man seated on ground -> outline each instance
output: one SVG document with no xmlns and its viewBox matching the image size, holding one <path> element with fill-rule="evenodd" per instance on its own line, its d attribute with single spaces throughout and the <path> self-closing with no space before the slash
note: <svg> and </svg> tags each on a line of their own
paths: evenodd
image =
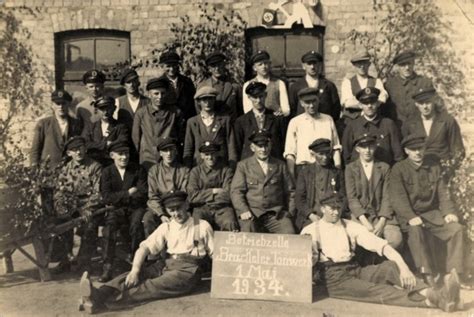
<svg viewBox="0 0 474 317">
<path fill-rule="evenodd" d="M 460 288 L 456 271 L 454 270 L 444 277 L 444 285 L 438 289 L 430 288 L 414 276 L 398 252 L 389 245 L 387 241 L 376 236 L 358 223 L 340 218 L 343 201 L 343 197 L 336 193 L 329 193 L 320 200 L 323 216 L 321 220 L 313 223 L 303 229 L 302 234 L 311 234 L 313 249 L 313 259 L 318 278 L 315 283 L 326 289 L 329 297 L 373 303 L 412 307 L 436 307 L 449 312 L 461 307 L 460 300 Z M 362 267 L 354 260 L 354 253 L 356 245 L 370 251 L 376 252 L 381 256 L 385 256 L 389 261 L 382 262 L 381 264 Z"/>
<path fill-rule="evenodd" d="M 233 173 L 218 154 L 219 152 L 219 145 L 211 141 L 206 141 L 198 148 L 201 155 L 201 163 L 192 169 L 189 178 L 187 189 L 189 196 L 189 201 L 193 209 L 193 215 L 210 223 L 216 230 L 231 231 L 238 231 L 238 225 L 232 205 L 230 197 L 230 186 L 232 181 Z"/>
<path fill-rule="evenodd" d="M 374 154 L 377 146 L 376 141 L 376 136 L 369 134 L 361 134 L 354 142 L 355 150 L 360 158 L 346 166 L 345 173 L 345 178 L 347 189 L 347 198 L 350 209 L 355 218 L 371 232 L 378 236 L 387 240 L 390 246 L 397 249 L 401 246 L 403 240 L 400 228 L 390 203 L 388 189 L 388 182 L 390 171 L 390 166 L 383 162 L 374 159 Z"/>
<path fill-rule="evenodd" d="M 108 147 L 109 154 L 114 163 L 104 168 L 102 173 L 100 190 L 105 204 L 113 206 L 114 210 L 106 214 L 105 221 L 106 225 L 103 232 L 105 243 L 104 248 L 105 254 L 103 275 L 100 277 L 99 282 L 106 282 L 112 278 L 112 268 L 115 255 L 116 232 L 124 227 L 128 230 L 121 230 L 123 236 L 127 238 L 131 243 L 130 251 L 132 256 L 138 248 L 139 244 L 144 238 L 144 233 L 142 221 L 143 216 L 146 210 L 147 196 L 147 174 L 144 168 L 136 163 L 130 162 L 130 146 L 128 142 L 124 141 L 118 141 L 110 144 Z"/>
<path fill-rule="evenodd" d="M 201 268 L 207 259 L 207 255 L 212 256 L 214 245 L 212 228 L 206 221 L 191 217 L 188 211 L 187 193 L 180 191 L 173 191 L 163 195 L 163 204 L 171 218 L 170 222 L 161 224 L 156 231 L 140 244 L 139 248 L 135 254 L 131 271 L 127 272 L 98 288 L 92 285 L 87 272 L 83 274 L 80 284 L 81 300 L 80 309 L 84 309 L 89 313 L 93 313 L 104 306 L 108 308 L 117 308 L 121 306 L 143 301 L 160 299 L 184 295 L 191 292 L 201 280 Z M 149 254 L 157 255 L 166 248 L 168 256 L 163 269 L 163 263 L 157 262 L 148 267 L 144 267 L 145 260 Z"/>
<path fill-rule="evenodd" d="M 108 153 L 107 148 L 108 145 L 115 141 L 120 140 L 131 142 L 130 132 L 125 124 L 120 123 L 112 117 L 116 109 L 115 103 L 115 99 L 111 97 L 101 97 L 93 103 L 96 112 L 100 119 L 98 121 L 86 123 L 82 135 L 86 139 L 87 155 L 98 162 L 104 167 L 113 163 L 113 162 Z"/>
<path fill-rule="evenodd" d="M 78 267 L 78 271 L 86 270 L 90 270 L 91 264 L 91 258 L 97 246 L 97 233 L 98 225 L 96 221 L 92 218 L 93 210 L 100 206 L 100 188 L 101 168 L 100 164 L 90 158 L 86 154 L 86 143 L 84 137 L 76 136 L 68 140 L 65 145 L 65 151 L 70 160 L 60 171 L 54 193 L 54 208 L 57 215 L 60 220 L 66 221 L 73 217 L 78 213 L 85 217 L 87 221 L 79 231 L 82 231 L 80 247 L 77 255 Z M 73 241 L 73 228 L 62 235 L 57 241 L 70 256 L 64 255 L 58 266 L 53 271 L 53 273 L 62 273 L 71 269 L 71 265 L 70 260 L 72 255 Z"/>
<path fill-rule="evenodd" d="M 309 146 L 312 155 L 315 159 L 314 163 L 304 166 L 301 173 L 298 176 L 295 197 L 297 212 L 295 224 L 299 231 L 312 222 L 320 220 L 321 213 L 319 201 L 322 195 L 329 191 L 332 192 L 340 192 L 344 197 L 345 193 L 344 174 L 342 170 L 335 168 L 332 160 L 333 148 L 330 139 L 318 138 Z"/>
<path fill-rule="evenodd" d="M 242 232 L 260 232 L 264 231 L 272 233 L 295 234 L 292 218 L 295 212 L 294 197 L 294 183 L 285 163 L 270 156 L 271 146 L 271 136 L 268 132 L 263 130 L 255 133 L 250 137 L 253 156 L 239 162 L 231 185 L 231 196 L 232 202 L 237 214 L 240 227 Z"/>
<path fill-rule="evenodd" d="M 451 198 L 445 180 L 441 175 L 441 166 L 430 160 L 425 160 L 424 154 L 426 142 L 423 135 L 412 134 L 408 136 L 401 142 L 408 157 L 395 165 L 392 169 L 389 182 L 389 192 L 390 200 L 401 226 L 402 230 L 408 233 L 408 245 L 417 270 L 422 274 L 427 282 L 433 285 L 437 273 L 443 273 L 455 269 L 459 274 L 463 273 L 463 262 L 464 228 L 459 222 L 454 203 Z M 447 256 L 437 260 L 433 258 L 439 255 L 440 247 L 446 247 Z M 436 250 L 430 247 L 430 241 L 436 241 Z"/>
<path fill-rule="evenodd" d="M 160 157 L 160 162 L 152 166 L 148 173 L 148 201 L 147 203 L 148 209 L 143 218 L 143 222 L 146 238 L 162 223 L 171 221 L 163 205 L 161 196 L 166 193 L 172 190 L 176 190 L 185 191 L 188 182 L 189 174 L 189 169 L 178 162 L 178 157 L 177 140 L 169 137 L 166 137 L 157 139 L 157 150 Z"/>
</svg>

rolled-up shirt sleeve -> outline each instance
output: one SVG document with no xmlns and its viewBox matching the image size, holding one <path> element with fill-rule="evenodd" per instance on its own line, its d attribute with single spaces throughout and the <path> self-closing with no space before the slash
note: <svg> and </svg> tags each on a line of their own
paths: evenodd
<svg viewBox="0 0 474 317">
<path fill-rule="evenodd" d="M 162 224 L 145 240 L 140 243 L 140 248 L 146 248 L 152 255 L 156 255 L 160 253 L 162 251 L 166 244 L 166 235 L 169 229 L 169 228 L 168 224 Z"/>
<path fill-rule="evenodd" d="M 381 256 L 383 256 L 383 250 L 388 243 L 387 241 L 377 236 L 370 232 L 363 226 L 352 221 L 347 223 L 347 228 L 348 232 L 352 238 L 354 238 L 357 245 L 361 246 L 365 249 L 369 251 L 375 252 Z"/>
</svg>

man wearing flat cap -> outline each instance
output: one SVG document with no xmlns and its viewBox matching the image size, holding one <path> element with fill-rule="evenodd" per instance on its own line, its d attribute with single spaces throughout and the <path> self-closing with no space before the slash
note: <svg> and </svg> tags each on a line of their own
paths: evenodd
<svg viewBox="0 0 474 317">
<path fill-rule="evenodd" d="M 252 55 L 249 62 L 252 66 L 253 71 L 256 73 L 255 77 L 243 84 L 243 109 L 244 113 L 251 111 L 253 107 L 251 101 L 245 91 L 250 82 L 259 82 L 263 83 L 267 86 L 266 88 L 267 96 L 265 100 L 265 107 L 273 111 L 276 116 L 288 116 L 290 113 L 290 109 L 287 90 L 284 82 L 276 77 L 271 72 L 271 59 L 269 53 L 264 50 L 259 50 Z"/>
<path fill-rule="evenodd" d="M 342 207 L 344 203 L 344 197 L 337 193 L 329 192 L 320 199 L 321 208 L 323 215 L 321 220 L 305 227 L 301 233 L 303 235 L 310 235 L 312 239 L 313 263 L 316 273 L 314 277 L 316 285 L 321 287 L 321 291 L 327 293 L 329 297 L 378 304 L 410 307 L 437 308 L 449 312 L 461 307 L 460 300 L 460 287 L 457 274 L 454 270 L 443 279 L 443 286 L 439 288 L 430 287 L 412 273 L 400 254 L 383 239 L 368 231 L 365 227 L 354 221 L 341 219 Z M 356 248 L 362 248 L 368 252 L 374 252 L 388 260 L 376 265 L 361 266 L 355 259 Z"/>
<path fill-rule="evenodd" d="M 237 215 L 241 231 L 244 232 L 265 232 L 274 233 L 291 234 L 295 232 L 292 220 L 295 214 L 294 187 L 294 183 L 284 162 L 270 156 L 271 148 L 271 135 L 264 129 L 253 134 L 250 138 L 252 151 L 255 152 L 253 156 L 239 162 L 232 181 L 231 188 L 231 199 Z"/>
<path fill-rule="evenodd" d="M 265 107 L 265 102 L 267 94 L 265 84 L 258 82 L 252 82 L 247 85 L 245 92 L 252 103 L 252 110 L 243 115 L 236 120 L 234 127 L 235 140 L 239 161 L 254 155 L 250 148 L 251 143 L 249 139 L 250 136 L 257 131 L 262 129 L 268 131 L 271 135 L 271 151 L 270 155 L 278 159 L 283 159 L 283 155 L 285 136 L 285 127 L 281 119 L 281 118 L 275 116 L 271 110 Z"/>
<path fill-rule="evenodd" d="M 424 157 L 426 142 L 425 136 L 413 134 L 405 137 L 401 143 L 408 157 L 393 166 L 389 181 L 389 195 L 391 203 L 403 231 L 408 233 L 408 245 L 417 270 L 424 275 L 426 281 L 432 283 L 437 273 L 442 274 L 454 270 L 459 274 L 463 274 L 463 262 L 464 228 L 459 222 L 458 213 L 449 193 L 445 179 L 441 177 L 441 169 L 439 165 L 430 161 L 425 161 Z M 433 258 L 439 252 L 430 249 L 429 238 L 437 240 L 437 248 L 442 245 L 447 247 L 447 257 L 439 260 L 443 263 L 442 267 L 436 267 Z"/>
<path fill-rule="evenodd" d="M 82 120 L 85 124 L 95 122 L 100 120 L 100 115 L 95 112 L 94 102 L 104 95 L 104 84 L 106 80 L 106 77 L 104 73 L 96 69 L 94 69 L 86 72 L 83 76 L 82 81 L 85 86 L 88 96 L 83 100 L 76 106 L 76 117 Z"/>
<path fill-rule="evenodd" d="M 140 243 L 144 238 L 144 231 L 142 221 L 143 216 L 146 210 L 147 198 L 148 191 L 147 184 L 147 174 L 145 169 L 139 165 L 130 161 L 130 144 L 126 141 L 118 140 L 108 144 L 108 152 L 114 163 L 103 169 L 101 178 L 100 189 L 104 203 L 114 207 L 115 209 L 105 215 L 105 227 L 103 231 L 104 241 L 104 247 L 106 254 L 104 261 L 104 266 L 103 273 L 99 280 L 101 282 L 106 282 L 112 278 L 113 266 L 113 262 L 115 255 L 116 233 L 120 228 L 122 235 L 130 244 L 130 258 L 132 258 L 138 248 Z"/>
<path fill-rule="evenodd" d="M 398 74 L 388 78 L 385 84 L 385 88 L 389 95 L 389 99 L 381 110 L 383 116 L 389 117 L 394 120 L 399 128 L 413 115 L 417 115 L 418 111 L 414 104 L 414 101 L 411 96 L 418 91 L 422 87 L 430 85 L 431 81 L 427 78 L 416 73 L 414 69 L 416 55 L 414 51 L 409 50 L 399 53 L 393 60 L 393 64 L 397 66 Z"/>
<path fill-rule="evenodd" d="M 129 68 L 124 71 L 122 75 L 120 80 L 120 84 L 125 88 L 126 94 L 120 97 L 116 100 L 116 104 L 118 104 L 118 120 L 122 123 L 126 124 L 129 130 L 132 131 L 133 127 L 134 116 L 138 109 L 146 105 L 150 100 L 139 91 L 140 83 L 140 79 L 138 73 L 133 69 Z"/>
<path fill-rule="evenodd" d="M 412 97 L 419 112 L 419 114 L 413 116 L 402 125 L 402 133 L 405 137 L 413 133 L 426 136 L 425 153 L 425 157 L 443 162 L 452 161 L 453 163 L 451 168 L 456 168 L 461 162 L 465 155 L 465 151 L 459 125 L 454 117 L 441 109 L 438 103 L 439 98 L 434 87 L 432 85 L 424 87 L 421 87 Z"/>
<path fill-rule="evenodd" d="M 315 162 L 304 167 L 298 175 L 296 187 L 295 199 L 296 203 L 297 213 L 295 224 L 299 232 L 304 227 L 312 222 L 318 221 L 322 215 L 319 201 L 322 196 L 328 192 L 332 192 L 339 193 L 344 196 L 346 191 L 344 181 L 344 175 L 342 170 L 335 168 L 332 159 L 333 148 L 330 139 L 318 138 L 308 146 L 311 154 L 315 158 Z M 347 207 L 343 210 L 347 218 Z"/>
<path fill-rule="evenodd" d="M 165 97 L 165 103 L 175 105 L 180 109 L 185 120 L 187 120 L 197 114 L 194 103 L 193 97 L 196 90 L 192 80 L 188 77 L 180 73 L 180 68 L 181 58 L 175 51 L 165 51 L 160 55 L 159 62 L 160 67 L 164 70 L 164 75 L 160 78 L 164 78 L 170 81 L 168 94 Z"/>
<path fill-rule="evenodd" d="M 304 165 L 310 164 L 315 162 L 315 158 L 311 153 L 309 146 L 315 140 L 321 138 L 329 139 L 333 148 L 332 154 L 333 154 L 334 165 L 339 169 L 341 165 L 341 147 L 335 124 L 332 117 L 319 111 L 320 104 L 319 93 L 316 88 L 305 87 L 298 92 L 299 101 L 305 110 L 305 112 L 290 120 L 287 131 L 286 137 L 284 157 L 287 162 L 290 174 L 296 179 L 299 172 Z"/>
<path fill-rule="evenodd" d="M 108 165 L 112 164 L 112 160 L 107 150 L 107 146 L 113 142 L 119 140 L 132 143 L 130 133 L 126 125 L 113 118 L 114 113 L 116 109 L 115 102 L 115 98 L 104 96 L 97 99 L 94 103 L 95 110 L 100 117 L 100 120 L 95 122 L 86 124 L 82 134 L 86 141 L 87 155 L 98 162 L 104 167 Z"/>
<path fill-rule="evenodd" d="M 397 220 L 394 213 L 389 199 L 388 184 L 390 169 L 389 165 L 375 159 L 375 154 L 377 146 L 377 136 L 367 133 L 358 136 L 354 141 L 354 145 L 355 151 L 359 154 L 359 158 L 346 166 L 345 173 L 345 180 L 348 204 L 352 215 L 371 232 L 380 237 L 388 241 L 389 245 L 396 249 L 400 247 L 402 243 L 402 234 Z"/>
<path fill-rule="evenodd" d="M 233 175 L 233 172 L 226 164 L 218 154 L 220 145 L 212 141 L 204 141 L 199 148 L 202 162 L 191 170 L 187 187 L 187 191 L 189 195 L 189 201 L 193 210 L 193 216 L 203 219 L 210 223 L 216 230 L 227 231 L 238 231 L 238 224 L 230 197 L 230 187 Z"/>
<path fill-rule="evenodd" d="M 84 138 L 80 136 L 74 136 L 65 143 L 64 150 L 70 161 L 62 167 L 58 176 L 54 192 L 54 206 L 56 214 L 59 218 L 67 220 L 73 217 L 77 214 L 84 216 L 87 220 L 82 229 L 81 242 L 77 258 L 79 272 L 90 269 L 92 256 L 97 247 L 97 231 L 98 225 L 92 218 L 93 211 L 102 206 L 101 202 L 100 191 L 101 165 L 86 155 L 86 142 Z M 61 242 L 65 244 L 63 250 L 72 254 L 73 238 L 73 229 L 62 235 Z M 72 269 L 67 254 L 64 254 L 59 264 L 55 269 L 58 274 Z"/>
<path fill-rule="evenodd" d="M 157 150 L 160 157 L 160 161 L 151 167 L 148 173 L 148 194 L 147 211 L 143 218 L 144 230 L 147 237 L 152 234 L 159 224 L 169 222 L 170 220 L 170 215 L 166 213 L 162 200 L 162 195 L 172 190 L 176 190 L 185 191 L 188 182 L 189 174 L 189 169 L 178 162 L 178 155 L 177 140 L 169 137 L 162 137 L 157 140 Z"/>
<path fill-rule="evenodd" d="M 225 55 L 218 51 L 214 51 L 206 56 L 205 61 L 209 76 L 200 82 L 197 86 L 197 90 L 204 86 L 212 87 L 217 90 L 216 103 L 215 107 L 217 112 L 229 115 L 233 123 L 237 117 L 243 114 L 242 105 L 241 87 L 238 84 L 231 82 L 226 67 L 226 59 Z M 200 110 L 196 104 L 198 114 Z"/>
<path fill-rule="evenodd" d="M 297 92 L 307 87 L 314 88 L 318 91 L 318 95 L 320 102 L 320 112 L 327 115 L 331 116 L 335 123 L 340 118 L 341 106 L 337 89 L 334 83 L 328 80 L 322 75 L 323 71 L 323 56 L 315 50 L 306 52 L 301 58 L 302 66 L 305 72 L 305 76 L 293 83 L 290 87 L 289 97 L 291 109 L 291 117 L 294 117 L 305 112 L 304 108 L 300 103 L 300 99 Z"/>
<path fill-rule="evenodd" d="M 376 159 L 391 165 L 404 158 L 404 154 L 400 144 L 400 134 L 396 125 L 391 119 L 383 117 L 379 114 L 380 101 L 377 99 L 380 94 L 380 90 L 374 87 L 366 87 L 357 93 L 356 97 L 359 101 L 362 107 L 362 115 L 356 119 L 351 121 L 344 130 L 342 141 L 343 155 L 345 164 L 355 161 L 358 157 L 358 153 L 354 149 L 354 142 L 357 137 L 366 133 L 371 134 L 377 137 L 377 147 L 374 155 Z"/>
<path fill-rule="evenodd" d="M 186 166 L 190 168 L 197 165 L 201 162 L 201 157 L 199 151 L 200 145 L 205 141 L 212 141 L 218 144 L 220 149 L 218 154 L 224 162 L 229 162 L 229 165 L 234 169 L 237 161 L 237 153 L 235 148 L 235 144 L 233 128 L 228 115 L 217 113 L 215 109 L 216 99 L 218 92 L 215 88 L 207 86 L 201 86 L 197 91 L 194 97 L 200 109 L 200 113 L 187 121 L 183 155 L 183 161 Z"/>
<path fill-rule="evenodd" d="M 70 137 L 82 134 L 83 122 L 68 115 L 68 108 L 72 100 L 71 96 L 67 91 L 59 89 L 51 93 L 51 107 L 53 115 L 40 119 L 36 125 L 33 138 L 30 155 L 30 161 L 32 166 L 36 166 L 47 163 L 52 168 L 56 167 L 64 159 L 64 144 Z"/>
<path fill-rule="evenodd" d="M 151 101 L 145 106 L 138 109 L 135 115 L 132 133 L 132 138 L 135 148 L 139 155 L 139 162 L 148 170 L 159 161 L 159 154 L 157 150 L 157 139 L 164 137 L 169 137 L 177 139 L 179 147 L 184 140 L 185 126 L 185 120 L 181 111 L 177 106 L 166 103 L 166 96 L 170 90 L 170 81 L 165 78 L 161 77 L 159 78 L 153 78 L 148 81 L 146 88 Z"/>
<path fill-rule="evenodd" d="M 131 271 L 118 276 L 111 281 L 100 287 L 94 286 L 90 280 L 88 272 L 83 274 L 80 285 L 81 304 L 79 308 L 91 314 L 101 310 L 123 308 L 140 302 L 180 296 L 191 293 L 201 280 L 202 267 L 213 253 L 214 245 L 212 228 L 206 221 L 191 217 L 188 211 L 187 193 L 180 191 L 173 191 L 163 194 L 163 204 L 171 218 L 170 222 L 161 224 L 156 231 L 140 244 L 139 248 L 135 254 Z M 166 249 L 167 255 L 164 265 L 160 260 L 149 266 L 144 265 L 147 256 L 160 254 Z"/>
</svg>

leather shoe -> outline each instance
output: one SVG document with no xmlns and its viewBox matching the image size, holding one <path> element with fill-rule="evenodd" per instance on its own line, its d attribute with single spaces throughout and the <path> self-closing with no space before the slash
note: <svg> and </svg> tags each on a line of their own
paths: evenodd
<svg viewBox="0 0 474 317">
<path fill-rule="evenodd" d="M 90 314 L 94 314 L 103 308 L 100 302 L 96 297 L 99 295 L 97 294 L 98 290 L 94 288 L 90 279 L 89 274 L 86 270 L 82 275 L 80 282 L 80 293 L 81 297 L 79 301 L 79 311 L 85 311 Z"/>
<path fill-rule="evenodd" d="M 103 272 L 101 276 L 100 276 L 98 280 L 100 283 L 104 283 L 110 281 L 112 278 L 112 265 L 110 264 L 104 264 L 103 268 Z"/>
<path fill-rule="evenodd" d="M 430 289 L 427 294 L 427 298 L 431 303 L 435 305 L 439 308 L 446 312 L 450 312 L 454 311 L 460 307 L 460 289 L 459 278 L 455 269 L 454 269 L 443 278 L 444 284 L 442 288 L 438 289 Z"/>
<path fill-rule="evenodd" d="M 52 268 L 51 268 L 50 272 L 55 275 L 71 272 L 71 263 L 68 261 L 61 261 L 63 262 L 59 262 L 59 264 Z"/>
</svg>

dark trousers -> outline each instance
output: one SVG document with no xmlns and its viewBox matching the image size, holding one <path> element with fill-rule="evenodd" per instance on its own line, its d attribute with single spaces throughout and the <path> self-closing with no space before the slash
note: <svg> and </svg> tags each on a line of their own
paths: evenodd
<svg viewBox="0 0 474 317">
<path fill-rule="evenodd" d="M 200 219 L 206 220 L 215 230 L 228 231 L 235 231 L 239 229 L 238 221 L 237 221 L 235 213 L 232 207 L 228 206 L 223 207 L 203 206 L 201 207 L 195 207 L 193 210 L 193 216 L 197 217 Z"/>
<path fill-rule="evenodd" d="M 158 261 L 147 267 L 142 268 L 140 276 L 140 283 L 136 286 L 127 289 L 125 286 L 125 280 L 128 272 L 122 274 L 102 286 L 98 291 L 98 295 L 100 299 L 106 302 L 136 302 L 181 296 L 190 293 L 200 281 L 201 277 L 201 271 L 200 266 L 202 260 L 189 256 L 185 258 L 173 259 L 167 259 L 165 263 Z"/>
<path fill-rule="evenodd" d="M 417 280 L 417 284 L 414 290 L 410 291 L 401 288 L 400 273 L 396 263 L 390 261 L 386 261 L 380 264 L 361 267 L 355 263 L 343 263 L 329 266 L 321 265 L 319 271 L 321 282 L 326 289 L 329 297 L 388 305 L 404 306 L 409 307 L 428 307 L 425 302 L 425 297 L 417 292 L 428 287 L 421 280 Z"/>
<path fill-rule="evenodd" d="M 255 216 L 248 220 L 243 220 L 239 218 L 239 222 L 240 228 L 242 232 L 264 232 L 284 234 L 294 234 L 295 232 L 294 226 L 292 220 L 290 219 L 287 211 L 283 211 L 279 213 L 269 211 L 257 218 Z"/>
<path fill-rule="evenodd" d="M 441 260 L 446 263 L 444 269 L 447 273 L 454 268 L 459 273 L 463 273 L 463 250 L 464 238 L 463 233 L 464 229 L 463 226 L 457 223 L 446 223 L 440 226 L 424 221 L 424 226 L 408 226 L 408 245 L 416 267 L 422 273 L 431 274 L 438 273 L 435 266 L 435 257 L 438 253 L 439 243 L 435 244 L 436 250 L 432 245 L 429 239 L 434 239 L 446 245 L 446 258 Z"/>
<path fill-rule="evenodd" d="M 162 222 L 159 216 L 151 210 L 147 210 L 143 216 L 142 221 L 145 235 L 145 239 L 146 238 L 153 233 L 156 229 Z"/>
</svg>

